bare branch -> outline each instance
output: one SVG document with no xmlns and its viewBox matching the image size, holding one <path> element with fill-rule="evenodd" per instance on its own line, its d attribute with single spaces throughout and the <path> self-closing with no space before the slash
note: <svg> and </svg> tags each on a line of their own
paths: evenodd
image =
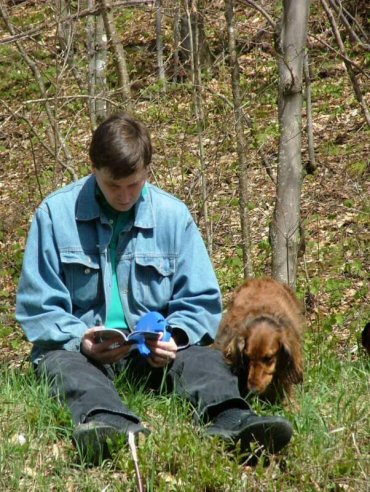
<svg viewBox="0 0 370 492">
<path fill-rule="evenodd" d="M 50 101 L 51 102 L 57 100 L 67 100 L 86 99 L 101 100 L 106 102 L 118 108 L 122 107 L 121 106 L 120 104 L 116 102 L 109 98 L 97 95 L 93 96 L 92 96 L 85 94 L 77 94 L 79 95 L 61 96 L 54 97 L 48 98 L 44 98 L 32 99 L 24 101 L 23 102 L 22 104 L 26 105 L 27 104 L 33 104 L 37 103 Z"/>
<path fill-rule="evenodd" d="M 31 37 L 38 34 L 42 31 L 48 29 L 48 30 L 56 27 L 59 21 L 54 21 L 52 22 L 46 21 L 31 29 L 22 33 L 16 34 L 15 33 L 10 36 L 0 39 L 0 44 L 7 44 L 23 38 Z M 101 7 L 97 7 L 93 9 L 85 9 L 75 14 L 70 15 L 69 17 L 65 17 L 64 21 L 67 22 L 83 18 L 87 16 L 94 15 L 99 15 L 101 12 Z M 143 5 L 154 5 L 155 0 L 131 0 L 122 2 L 120 1 L 111 3 L 111 8 L 122 6 L 127 7 L 133 7 Z"/>
<path fill-rule="evenodd" d="M 342 5 L 341 2 L 337 2 L 334 0 L 329 0 L 329 2 L 332 8 L 336 11 L 348 32 L 351 39 L 353 40 L 353 39 L 362 46 L 365 50 L 370 51 L 370 45 L 363 42 L 359 37 L 352 27 L 347 19 L 346 15 L 343 14 L 345 10 Z"/>
<path fill-rule="evenodd" d="M 243 107 L 241 107 L 242 117 L 250 131 L 252 137 L 257 148 L 257 151 L 261 158 L 263 166 L 264 166 L 268 175 L 274 184 L 276 184 L 276 177 L 271 167 L 269 159 L 266 155 L 261 147 L 257 146 L 257 137 L 255 128 L 254 123 L 251 117 L 245 111 Z M 222 94 L 217 92 L 208 86 L 206 89 L 209 92 L 223 100 L 231 109 L 235 109 L 234 108 L 233 102 L 229 100 L 226 96 Z"/>
<path fill-rule="evenodd" d="M 314 39 L 329 49 L 334 52 L 344 60 L 352 65 L 367 78 L 370 78 L 369 74 L 363 71 L 363 69 L 355 62 L 342 53 L 339 52 L 332 47 L 327 43 L 313 34 L 309 33 L 308 34 L 309 37 Z M 259 12 L 266 18 L 269 23 L 275 30 L 277 24 L 263 7 L 258 4 L 252 0 L 237 0 L 237 2 L 249 5 Z M 365 47 L 368 45 L 364 45 Z"/>
<path fill-rule="evenodd" d="M 45 143 L 44 138 L 40 137 L 35 130 L 34 125 L 30 122 L 28 118 L 22 114 L 19 114 L 23 107 L 18 108 L 15 112 L 4 100 L 0 100 L 1 105 L 3 105 L 11 115 L 11 117 L 20 119 L 24 121 L 27 125 L 30 131 L 38 140 L 44 149 L 64 168 L 69 172 L 74 180 L 77 180 L 77 176 L 73 167 L 70 166 L 60 159 L 58 155 L 56 155 L 54 149 L 49 146 Z"/>
<path fill-rule="evenodd" d="M 367 124 L 370 128 L 370 114 L 365 100 L 362 93 L 359 80 L 357 79 L 356 75 L 353 70 L 352 65 L 345 60 L 344 63 L 347 70 L 348 75 L 352 84 L 356 97 L 363 111 L 364 116 Z M 343 42 L 337 25 L 334 17 L 326 1 L 327 0 L 321 0 L 321 3 L 327 15 L 329 21 L 331 25 L 333 33 L 336 39 L 338 46 L 340 50 L 341 54 L 346 55 L 345 47 Z"/>
<path fill-rule="evenodd" d="M 350 59 L 344 54 L 334 48 L 327 43 L 323 40 L 319 38 L 315 35 L 309 33 L 308 36 L 313 39 L 320 43 L 341 58 L 344 62 L 348 63 L 354 67 L 355 67 L 357 71 L 367 78 L 370 78 L 370 75 L 361 68 L 357 63 Z"/>
<path fill-rule="evenodd" d="M 246 4 L 252 7 L 263 15 L 274 30 L 275 30 L 276 26 L 276 23 L 270 15 L 263 7 L 252 0 L 237 0 L 237 2 L 241 3 Z"/>
<path fill-rule="evenodd" d="M 73 158 L 64 139 L 60 133 L 59 130 L 57 121 L 48 102 L 45 102 L 44 107 L 51 127 L 47 129 L 48 138 L 51 146 L 55 145 L 55 158 L 57 158 L 58 152 L 57 145 L 59 145 L 63 151 L 67 160 L 69 167 L 73 167 Z M 32 59 L 19 41 L 16 41 L 15 44 L 22 58 L 33 74 L 41 94 L 45 99 L 47 96 L 47 92 L 42 75 L 36 62 Z M 9 18 L 5 5 L 0 2 L 0 14 L 8 30 L 12 34 L 14 34 L 15 29 Z M 54 129 L 52 134 L 50 128 Z"/>
<path fill-rule="evenodd" d="M 342 13 L 355 24 L 363 36 L 365 40 L 369 41 L 369 33 L 365 31 L 361 25 L 358 21 L 342 4 L 342 0 L 335 0 L 335 2 Z"/>
</svg>

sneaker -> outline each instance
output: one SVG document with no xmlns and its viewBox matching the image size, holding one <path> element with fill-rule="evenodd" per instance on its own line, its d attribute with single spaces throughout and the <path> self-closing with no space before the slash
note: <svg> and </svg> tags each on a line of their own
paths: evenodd
<svg viewBox="0 0 370 492">
<path fill-rule="evenodd" d="M 137 436 L 141 433 L 146 435 L 151 432 L 139 423 L 128 421 L 125 428 L 119 428 L 104 422 L 92 420 L 88 422 L 77 425 L 73 433 L 72 438 L 76 446 L 82 461 L 95 465 L 100 464 L 106 459 L 110 458 L 109 441 L 116 442 L 123 436 L 127 436 L 129 432 L 133 432 Z"/>
<path fill-rule="evenodd" d="M 206 429 L 206 433 L 211 436 L 217 436 L 235 445 L 240 441 L 240 451 L 243 453 L 252 452 L 253 443 L 257 443 L 259 448 L 255 451 L 260 454 L 264 449 L 269 453 L 277 453 L 288 444 L 291 439 L 293 432 L 291 424 L 282 417 L 269 416 L 259 417 L 249 410 L 244 409 L 232 408 L 220 412 Z"/>
</svg>

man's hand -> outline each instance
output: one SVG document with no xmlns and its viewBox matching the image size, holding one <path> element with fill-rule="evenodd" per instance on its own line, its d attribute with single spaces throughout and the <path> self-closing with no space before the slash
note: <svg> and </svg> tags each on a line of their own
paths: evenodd
<svg viewBox="0 0 370 492">
<path fill-rule="evenodd" d="M 130 349 L 130 345 L 121 345 L 116 348 L 109 348 L 114 344 L 123 342 L 119 334 L 116 338 L 112 338 L 102 341 L 97 340 L 94 332 L 102 327 L 94 327 L 87 330 L 84 334 L 81 340 L 81 352 L 88 358 L 103 364 L 110 364 L 118 361 L 127 355 Z"/>
<path fill-rule="evenodd" d="M 158 340 L 154 341 L 148 341 L 146 342 L 151 351 L 151 353 L 147 359 L 148 363 L 153 367 L 157 368 L 161 368 L 166 366 L 176 358 L 177 349 L 177 345 L 173 338 L 169 339 L 171 340 L 167 342 L 160 341 L 164 334 L 161 334 L 161 336 Z"/>
</svg>

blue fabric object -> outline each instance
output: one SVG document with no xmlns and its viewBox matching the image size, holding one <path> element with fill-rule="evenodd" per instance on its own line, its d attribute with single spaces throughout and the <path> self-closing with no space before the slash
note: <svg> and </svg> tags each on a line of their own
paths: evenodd
<svg viewBox="0 0 370 492">
<path fill-rule="evenodd" d="M 165 319 L 160 313 L 156 312 L 149 312 L 141 318 L 137 325 L 134 333 L 134 337 L 131 337 L 131 339 L 135 338 L 137 341 L 137 347 L 139 351 L 142 356 L 146 357 L 150 355 L 150 350 L 146 343 L 146 336 L 151 334 L 155 334 L 163 332 L 162 341 L 168 342 L 171 338 L 171 330 L 167 323 Z M 135 333 L 138 333 L 136 338 Z"/>
<path fill-rule="evenodd" d="M 109 244 L 112 237 L 112 229 L 95 196 L 96 184 L 95 175 L 90 175 L 55 192 L 46 198 L 37 209 L 30 228 L 17 297 L 16 316 L 33 348 L 32 357 L 34 362 L 49 350 L 60 349 L 79 352 L 81 339 L 87 328 L 104 325 L 107 318 L 107 306 L 110 306 L 112 294 L 112 269 L 108 257 Z M 201 235 L 185 204 L 173 196 L 148 183 L 146 195 L 142 194 L 135 205 L 133 216 L 124 227 L 117 246 L 117 276 L 121 298 L 129 331 L 134 331 L 136 325 L 145 313 L 152 311 L 160 312 L 170 326 L 184 331 L 190 344 L 210 344 L 214 338 L 221 318 L 222 309 L 220 291 L 214 271 Z"/>
</svg>

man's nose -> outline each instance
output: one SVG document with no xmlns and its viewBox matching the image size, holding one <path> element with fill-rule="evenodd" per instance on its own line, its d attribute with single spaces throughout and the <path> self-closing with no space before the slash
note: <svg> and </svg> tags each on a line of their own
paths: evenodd
<svg viewBox="0 0 370 492">
<path fill-rule="evenodd" d="M 130 201 L 130 195 L 128 191 L 129 190 L 120 190 L 119 195 L 119 201 L 125 203 L 129 201 Z"/>
</svg>

